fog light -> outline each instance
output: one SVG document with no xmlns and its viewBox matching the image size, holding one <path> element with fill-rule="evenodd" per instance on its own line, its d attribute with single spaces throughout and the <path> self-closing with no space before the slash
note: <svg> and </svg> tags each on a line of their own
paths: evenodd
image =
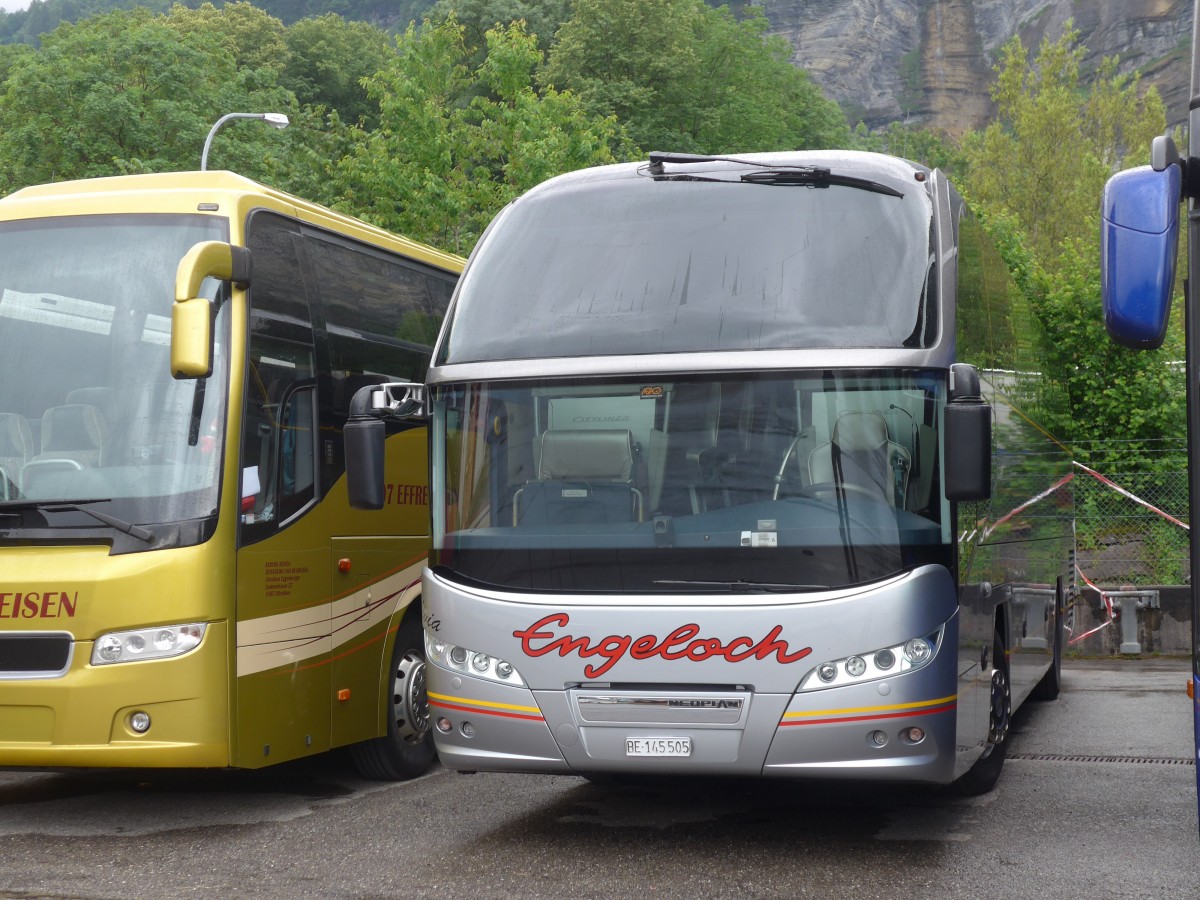
<svg viewBox="0 0 1200 900">
<path fill-rule="evenodd" d="M 129 721 L 131 729 L 137 733 L 142 734 L 148 731 L 151 725 L 150 717 L 147 713 L 139 711 L 132 714 Z"/>
<path fill-rule="evenodd" d="M 855 678 L 864 674 L 866 670 L 866 662 L 860 657 L 856 656 L 846 660 L 846 672 Z"/>
<path fill-rule="evenodd" d="M 473 738 L 475 734 L 475 729 L 472 723 L 464 721 L 460 728 L 462 735 L 467 738 Z"/>
<path fill-rule="evenodd" d="M 869 735 L 868 740 L 873 746 L 880 747 L 884 747 L 888 742 L 888 737 L 886 733 L 877 729 Z"/>
<path fill-rule="evenodd" d="M 923 729 L 919 727 L 911 727 L 902 731 L 901 735 L 904 740 L 911 744 L 920 744 L 925 738 L 925 733 Z"/>
<path fill-rule="evenodd" d="M 451 721 L 447 718 L 441 717 L 436 720 L 436 726 L 439 731 L 443 733 L 449 733 L 453 727 Z"/>
</svg>

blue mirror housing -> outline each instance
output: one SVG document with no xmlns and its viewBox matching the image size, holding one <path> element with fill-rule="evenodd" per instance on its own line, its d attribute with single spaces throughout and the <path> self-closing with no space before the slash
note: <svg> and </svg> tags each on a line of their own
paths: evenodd
<svg viewBox="0 0 1200 900">
<path fill-rule="evenodd" d="M 1170 165 L 1161 172 L 1146 166 L 1121 172 L 1109 179 L 1105 187 L 1102 203 L 1101 246 L 1101 287 L 1106 327 L 1111 337 L 1122 345 L 1137 349 L 1155 349 L 1162 345 L 1168 323 L 1175 272 L 1180 221 L 1182 174 L 1180 165 Z"/>
</svg>

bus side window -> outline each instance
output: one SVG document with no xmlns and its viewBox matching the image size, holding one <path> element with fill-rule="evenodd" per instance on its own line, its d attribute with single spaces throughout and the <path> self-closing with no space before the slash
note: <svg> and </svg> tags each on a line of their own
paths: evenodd
<svg viewBox="0 0 1200 900">
<path fill-rule="evenodd" d="M 316 390 L 311 349 L 282 342 L 260 340 L 254 343 L 244 411 L 243 442 L 243 468 L 256 467 L 258 492 L 243 487 L 243 522 L 249 525 L 284 521 L 307 504 L 315 495 L 315 400 Z"/>
</svg>

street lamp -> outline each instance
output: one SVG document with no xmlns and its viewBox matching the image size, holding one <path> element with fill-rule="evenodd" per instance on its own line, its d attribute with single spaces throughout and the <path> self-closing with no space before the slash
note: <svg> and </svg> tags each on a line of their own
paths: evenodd
<svg viewBox="0 0 1200 900">
<path fill-rule="evenodd" d="M 270 112 L 271 113 L 233 113 L 227 114 L 218 119 L 209 131 L 203 148 L 200 169 L 206 172 L 209 150 L 214 137 L 220 128 L 228 121 L 239 118 L 263 120 L 274 128 L 281 129 L 288 128 L 289 120 L 286 114 Z"/>
</svg>

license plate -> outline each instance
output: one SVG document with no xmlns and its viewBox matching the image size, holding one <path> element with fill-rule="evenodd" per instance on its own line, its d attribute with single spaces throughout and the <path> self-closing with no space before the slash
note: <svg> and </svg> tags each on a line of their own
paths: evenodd
<svg viewBox="0 0 1200 900">
<path fill-rule="evenodd" d="M 691 755 L 692 746 L 690 737 L 630 738 L 625 739 L 625 756 L 648 757 L 686 757 Z"/>
</svg>

